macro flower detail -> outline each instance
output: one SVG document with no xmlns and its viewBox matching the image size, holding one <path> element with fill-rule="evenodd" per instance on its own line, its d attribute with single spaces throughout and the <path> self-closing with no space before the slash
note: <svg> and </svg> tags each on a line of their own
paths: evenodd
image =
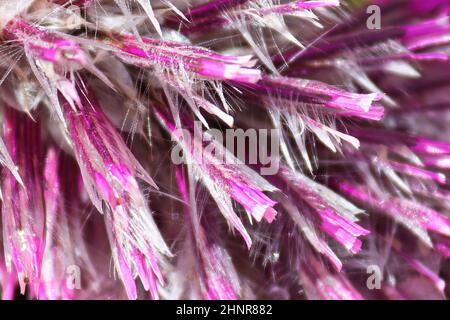
<svg viewBox="0 0 450 320">
<path fill-rule="evenodd" d="M 444 300 L 450 298 L 450 95 L 450 4 L 448 0 L 77 0 L 0 0 L 0 295 L 1 299 L 58 300 L 295 300 L 312 299 L 335 300 Z"/>
<path fill-rule="evenodd" d="M 157 281 L 163 284 L 164 280 L 158 262 L 162 255 L 170 255 L 169 249 L 162 238 L 153 219 L 137 180 L 139 178 L 155 188 L 156 186 L 151 178 L 130 152 L 120 136 L 101 110 L 92 94 L 80 91 L 80 98 L 82 109 L 75 111 L 69 106 L 68 102 L 63 102 L 69 133 L 86 189 L 94 206 L 104 215 L 110 238 L 114 259 L 118 273 L 126 288 L 130 299 L 137 299 L 136 287 L 134 279 L 137 274 L 145 289 L 149 291 L 153 298 L 158 298 Z"/>
<path fill-rule="evenodd" d="M 40 139 L 40 127 L 24 114 L 8 106 L 3 125 L 3 132 L 5 144 L 11 155 L 12 159 L 19 168 L 19 173 L 23 177 L 23 184 L 19 183 L 10 170 L 6 170 L 2 176 L 2 219 L 5 263 L 8 271 L 12 271 L 13 266 L 16 271 L 21 292 L 25 294 L 25 285 L 30 284 L 33 291 L 39 290 L 39 284 L 45 240 L 44 236 L 45 220 L 43 191 L 41 183 L 42 179 L 42 173 L 39 169 L 39 162 L 43 151 Z"/>
<path fill-rule="evenodd" d="M 178 72 L 191 72 L 205 78 L 221 80 L 232 80 L 246 82 L 257 82 L 260 77 L 260 71 L 252 68 L 256 62 L 249 56 L 242 56 L 238 57 L 228 56 L 223 56 L 205 49 L 169 41 L 155 40 L 143 37 L 142 41 L 131 35 L 119 35 L 113 39 L 110 44 L 120 50 L 119 57 L 126 62 L 131 62 L 136 65 L 145 68 L 150 68 L 153 66 L 172 69 Z"/>
<path fill-rule="evenodd" d="M 216 300 L 220 299 L 235 300 L 239 296 L 240 287 L 237 273 L 230 262 L 231 258 L 224 248 L 219 244 L 214 232 L 206 233 L 206 230 L 210 231 L 211 225 L 207 230 L 201 220 L 203 218 L 196 213 L 196 205 L 190 201 L 187 186 L 181 169 L 177 168 L 176 175 L 177 181 L 182 199 L 184 202 L 186 218 L 189 222 L 188 224 L 191 229 L 189 233 L 192 243 L 186 242 L 188 252 L 199 259 L 193 259 L 197 265 L 195 269 L 199 270 L 199 276 L 202 280 L 200 284 L 200 290 L 203 298 L 210 300 Z M 196 299 L 196 296 L 191 297 Z M 192 249 L 189 250 L 190 245 Z"/>
<path fill-rule="evenodd" d="M 252 245 L 252 241 L 241 220 L 235 213 L 231 203 L 231 198 L 243 206 L 247 213 L 250 220 L 254 218 L 258 223 L 264 218 L 267 222 L 272 223 L 277 213 L 273 207 L 277 204 L 262 192 L 278 190 L 252 170 L 244 165 L 240 165 L 238 159 L 236 158 L 220 145 L 216 145 L 215 154 L 209 151 L 202 150 L 201 141 L 197 141 L 198 137 L 192 136 L 187 129 L 178 129 L 165 115 L 158 111 L 156 111 L 157 118 L 164 127 L 173 137 L 176 142 L 180 144 L 189 164 L 190 162 L 195 173 L 210 192 L 217 204 L 221 212 L 227 220 L 242 236 L 249 249 Z"/>
</svg>

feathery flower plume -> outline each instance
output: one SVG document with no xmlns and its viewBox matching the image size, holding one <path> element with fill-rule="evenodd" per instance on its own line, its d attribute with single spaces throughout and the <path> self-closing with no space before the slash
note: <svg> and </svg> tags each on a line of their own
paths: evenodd
<svg viewBox="0 0 450 320">
<path fill-rule="evenodd" d="M 449 297 L 450 219 L 450 97 L 450 3 L 445 0 L 201 0 L 195 1 L 145 0 L 0 0 L 0 146 L 1 186 L 0 297 L 13 300 L 20 294 L 29 299 L 392 299 L 445 299 Z"/>
<path fill-rule="evenodd" d="M 278 190 L 246 165 L 239 165 L 239 160 L 231 154 L 221 145 L 217 144 L 213 153 L 211 150 L 203 150 L 202 141 L 198 141 L 198 135 L 191 136 L 190 132 L 186 129 L 178 129 L 161 111 L 155 110 L 156 116 L 165 129 L 168 130 L 176 142 L 179 143 L 186 158 L 186 162 L 191 164 L 195 173 L 207 188 L 216 202 L 221 212 L 231 225 L 238 230 L 249 248 L 251 247 L 252 241 L 249 235 L 241 221 L 234 211 L 230 198 L 241 204 L 245 209 L 250 219 L 254 218 L 259 223 L 263 218 L 270 223 L 274 220 L 277 213 L 273 207 L 276 203 L 264 194 L 263 191 L 272 192 Z"/>
<path fill-rule="evenodd" d="M 213 300 L 233 300 L 237 299 L 240 289 L 238 276 L 232 265 L 229 261 L 230 257 L 226 250 L 218 242 L 217 236 L 213 230 L 215 226 L 207 226 L 201 221 L 207 217 L 201 216 L 194 210 L 198 209 L 196 204 L 191 201 L 183 174 L 182 170 L 178 167 L 176 170 L 176 176 L 180 191 L 181 197 L 184 202 L 186 218 L 190 229 L 188 233 L 191 243 L 186 243 L 187 249 L 191 246 L 191 250 L 186 250 L 194 259 L 195 269 L 198 270 L 200 282 L 200 291 L 204 299 Z M 189 286 L 192 284 L 188 283 L 185 285 Z M 191 297 L 196 299 L 196 296 Z"/>
<path fill-rule="evenodd" d="M 22 294 L 25 294 L 25 285 L 30 284 L 34 291 L 38 291 L 45 243 L 45 219 L 43 189 L 41 184 L 42 180 L 42 173 L 40 166 L 43 151 L 39 124 L 34 122 L 26 115 L 6 105 L 4 114 L 3 131 L 6 146 L 10 153 L 13 160 L 19 168 L 19 173 L 23 178 L 23 185 L 19 183 L 9 170 L 4 171 L 2 177 L 2 189 L 3 193 L 2 206 L 3 243 L 5 260 L 8 271 L 11 271 L 13 266 L 16 271 Z"/>
<path fill-rule="evenodd" d="M 130 299 L 137 299 L 137 291 L 134 279 L 137 274 L 145 289 L 149 291 L 153 298 L 158 298 L 158 292 L 157 281 L 164 285 L 164 279 L 157 261 L 162 259 L 161 255 L 170 255 L 170 251 L 162 238 L 153 218 L 137 179 L 141 179 L 157 189 L 152 179 L 132 155 L 120 136 L 103 113 L 93 95 L 85 88 L 84 92 L 79 88 L 80 105 L 81 109 L 73 110 L 67 102 L 63 102 L 64 112 L 68 126 L 69 134 L 82 175 L 85 186 L 93 205 L 104 215 L 109 234 L 115 265 Z"/>
</svg>

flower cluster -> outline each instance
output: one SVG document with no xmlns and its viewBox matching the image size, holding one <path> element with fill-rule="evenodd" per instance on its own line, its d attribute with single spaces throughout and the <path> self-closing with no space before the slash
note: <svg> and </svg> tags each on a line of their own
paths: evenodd
<svg viewBox="0 0 450 320">
<path fill-rule="evenodd" d="M 20 295 L 34 299 L 447 299 L 450 280 L 450 187 L 448 183 L 450 168 L 450 31 L 450 2 L 442 0 L 279 0 L 203 0 L 199 1 L 141 0 L 0 0 L 0 137 L 1 191 L 0 292 L 2 299 L 13 299 Z M 276 163 L 275 172 L 261 173 L 268 161 Z M 180 152 L 185 162 L 173 160 L 174 149 Z M 366 277 L 376 270 L 374 284 Z M 223 139 L 227 129 L 237 133 Z M 265 136 L 251 135 L 259 129 Z"/>
</svg>

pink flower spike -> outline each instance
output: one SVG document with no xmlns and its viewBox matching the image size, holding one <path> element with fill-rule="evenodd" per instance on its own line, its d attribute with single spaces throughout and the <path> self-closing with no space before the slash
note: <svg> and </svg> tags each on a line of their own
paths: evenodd
<svg viewBox="0 0 450 320">
<path fill-rule="evenodd" d="M 299 275 L 301 280 L 307 297 L 310 299 L 341 300 L 363 300 L 362 296 L 350 283 L 343 273 L 336 274 L 328 270 L 325 265 L 318 260 L 310 250 L 306 250 L 305 254 L 307 257 L 306 262 L 300 263 L 299 270 Z"/>
<path fill-rule="evenodd" d="M 450 155 L 437 155 L 433 156 L 420 156 L 423 161 L 425 165 L 437 168 L 446 170 L 450 169 Z"/>
<path fill-rule="evenodd" d="M 216 243 L 213 230 L 206 230 L 201 221 L 202 217 L 198 213 L 193 211 L 188 192 L 181 168 L 177 166 L 176 171 L 176 175 L 178 186 L 184 205 L 184 210 L 186 214 L 186 218 L 189 223 L 191 237 L 194 249 L 194 255 L 198 255 L 199 259 L 195 259 L 197 269 L 200 269 L 199 277 L 202 282 L 201 289 L 204 298 L 210 300 L 234 300 L 238 298 L 239 285 L 236 283 L 237 276 L 236 271 L 230 262 L 231 258 L 225 249 Z"/>
<path fill-rule="evenodd" d="M 239 82 L 253 83 L 257 82 L 261 78 L 261 74 L 260 70 L 251 68 L 255 62 L 249 60 L 249 56 L 237 57 L 223 56 L 207 49 L 202 48 L 175 42 L 143 38 L 142 42 L 137 40 L 134 36 L 128 34 L 126 35 L 118 35 L 109 45 L 116 48 L 113 52 L 121 51 L 117 55 L 126 63 L 134 64 L 141 67 L 153 69 L 156 68 L 168 69 L 177 73 L 184 70 L 205 78 L 215 80 L 231 80 Z"/>
<path fill-rule="evenodd" d="M 269 8 L 265 8 L 257 11 L 260 15 L 277 14 L 295 14 L 296 11 L 309 10 L 318 8 L 329 7 L 338 7 L 340 4 L 339 0 L 326 0 L 310 1 L 298 0 L 296 1 L 289 2 L 285 4 L 275 5 Z"/>
<path fill-rule="evenodd" d="M 328 109 L 343 112 L 346 114 L 356 116 L 361 114 L 361 117 L 373 118 L 370 114 L 374 112 L 381 113 L 382 106 L 375 106 L 374 103 L 381 100 L 384 95 L 376 93 L 363 94 L 348 92 L 319 81 L 279 76 L 264 76 L 262 80 L 259 84 L 266 90 L 275 94 L 285 94 L 289 97 L 298 97 L 299 100 L 303 99 L 308 103 L 322 105 L 324 109 Z"/>
<path fill-rule="evenodd" d="M 188 163 L 193 164 L 195 173 L 203 182 L 218 205 L 222 213 L 226 218 L 241 234 L 250 248 L 251 240 L 241 221 L 234 211 L 231 204 L 230 197 L 242 205 L 250 215 L 258 222 L 265 218 L 270 224 L 274 219 L 277 212 L 273 208 L 276 203 L 266 196 L 263 191 L 275 192 L 277 189 L 225 150 L 224 146 L 211 142 L 215 145 L 214 155 L 207 151 L 203 152 L 201 148 L 202 142 L 194 140 L 188 130 L 177 129 L 173 123 L 160 111 L 153 107 L 153 109 L 161 125 L 171 134 L 173 138 L 180 146 L 184 153 L 187 157 Z"/>
<path fill-rule="evenodd" d="M 15 297 L 15 291 L 17 282 L 17 278 L 15 274 L 15 270 L 8 271 L 4 263 L 2 258 L 0 258 L 0 288 L 2 293 L 0 297 L 1 300 L 13 300 Z"/>
<path fill-rule="evenodd" d="M 35 58 L 58 64 L 62 67 L 65 64 L 78 64 L 79 66 L 83 66 L 87 64 L 88 60 L 87 56 L 77 43 L 71 40 L 60 38 L 53 33 L 41 28 L 32 25 L 22 19 L 17 18 L 10 22 L 3 31 L 4 34 L 8 39 L 17 41 Z"/>
<path fill-rule="evenodd" d="M 57 4 L 64 5 L 76 6 L 81 7 L 87 7 L 92 4 L 98 0 L 50 0 L 53 2 Z"/>
<path fill-rule="evenodd" d="M 436 141 L 419 137 L 418 137 L 414 146 L 412 147 L 414 151 L 416 151 L 420 153 L 424 153 L 428 154 L 439 155 L 450 154 L 450 142 Z"/>
<path fill-rule="evenodd" d="M 450 0 L 0 0 L 0 297 L 4 299 L 33 300 L 236 300 L 450 299 L 450 35 Z M 181 313 L 209 316 L 213 311 L 185 305 Z M 268 307 L 259 308 L 234 308 L 235 313 L 268 313 Z"/>
<path fill-rule="evenodd" d="M 162 286 L 163 280 L 158 264 L 164 264 L 164 255 L 171 256 L 170 252 L 162 237 L 147 205 L 147 201 L 136 179 L 142 179 L 156 188 L 153 181 L 134 157 L 116 130 L 103 113 L 94 97 L 89 91 L 83 92 L 79 89 L 82 110 L 74 111 L 66 101 L 62 102 L 70 136 L 78 163 L 82 174 L 84 184 L 92 202 L 99 212 L 104 214 L 117 271 L 126 289 L 129 299 L 137 299 L 137 293 L 134 279 L 137 275 L 154 298 L 158 299 L 158 291 L 155 279 L 155 275 Z"/>
<path fill-rule="evenodd" d="M 34 291 L 38 290 L 41 273 L 42 258 L 45 244 L 44 233 L 45 216 L 44 209 L 42 184 L 42 173 L 39 166 L 39 161 L 41 157 L 40 126 L 26 115 L 7 106 L 5 113 L 5 118 L 3 126 L 3 131 L 6 147 L 10 151 L 12 159 L 19 166 L 19 172 L 24 178 L 24 186 L 20 185 L 9 170 L 4 170 L 2 178 L 2 189 L 3 193 L 2 210 L 3 236 L 6 241 L 4 242 L 5 260 L 8 271 L 12 270 L 13 264 L 17 273 L 22 295 L 24 294 L 26 284 L 31 284 Z"/>
<path fill-rule="evenodd" d="M 330 235 L 340 243 L 350 252 L 354 254 L 360 251 L 362 242 L 356 237 L 365 236 L 371 233 L 367 230 L 350 221 L 348 221 L 327 210 L 323 210 L 318 213 L 322 219 L 321 227 L 323 231 Z"/>
<path fill-rule="evenodd" d="M 332 237 L 342 245 L 350 252 L 354 254 L 360 251 L 361 247 L 361 242 L 358 237 L 368 235 L 370 232 L 355 223 L 358 214 L 363 212 L 357 208 L 346 200 L 340 197 L 331 190 L 304 176 L 298 172 L 293 171 L 287 167 L 282 167 L 279 174 L 280 178 L 291 187 L 297 196 L 301 199 L 320 217 L 321 221 L 320 228 L 326 233 Z"/>
<path fill-rule="evenodd" d="M 448 238 L 441 237 L 434 241 L 434 246 L 436 249 L 443 257 L 450 258 L 450 239 Z"/>
<path fill-rule="evenodd" d="M 264 194 L 259 190 L 250 188 L 249 185 L 243 185 L 238 182 L 239 184 L 236 183 L 230 179 L 229 184 L 231 187 L 231 194 L 232 198 L 242 205 L 243 205 L 246 210 L 251 213 L 257 222 L 260 222 L 264 217 L 270 224 L 274 220 L 277 213 L 273 207 L 276 203 Z"/>
<path fill-rule="evenodd" d="M 387 164 L 388 166 L 397 171 L 416 178 L 435 181 L 440 184 L 446 184 L 446 178 L 445 174 L 438 172 L 434 172 L 420 168 L 416 167 L 412 165 L 405 164 L 392 161 L 388 161 Z"/>
<path fill-rule="evenodd" d="M 339 190 L 353 199 L 361 203 L 365 203 L 380 213 L 387 215 L 397 222 L 403 225 L 413 233 L 426 244 L 431 247 L 433 246 L 429 235 L 427 231 L 433 232 L 450 238 L 450 219 L 436 211 L 421 204 L 407 199 L 392 197 L 386 199 L 382 199 L 366 188 L 346 181 L 338 183 Z"/>
<path fill-rule="evenodd" d="M 407 147 L 416 153 L 423 161 L 427 165 L 434 167 L 445 169 L 449 167 L 450 161 L 450 142 L 432 140 L 421 137 L 387 130 L 367 129 L 361 129 L 353 127 L 348 127 L 349 133 L 359 139 L 364 143 L 388 146 L 392 148 Z"/>
</svg>

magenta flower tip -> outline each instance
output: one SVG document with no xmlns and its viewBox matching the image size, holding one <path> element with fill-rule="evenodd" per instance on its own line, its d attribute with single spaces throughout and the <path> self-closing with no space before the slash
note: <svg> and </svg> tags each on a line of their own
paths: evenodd
<svg viewBox="0 0 450 320">
<path fill-rule="evenodd" d="M 50 300 L 87 299 L 163 299 L 204 300 L 311 299 L 338 300 L 386 299 L 449 299 L 450 217 L 450 95 L 450 2 L 446 0 L 198 0 L 194 1 L 106 0 L 0 0 L 0 235 L 0 297 Z"/>
</svg>

